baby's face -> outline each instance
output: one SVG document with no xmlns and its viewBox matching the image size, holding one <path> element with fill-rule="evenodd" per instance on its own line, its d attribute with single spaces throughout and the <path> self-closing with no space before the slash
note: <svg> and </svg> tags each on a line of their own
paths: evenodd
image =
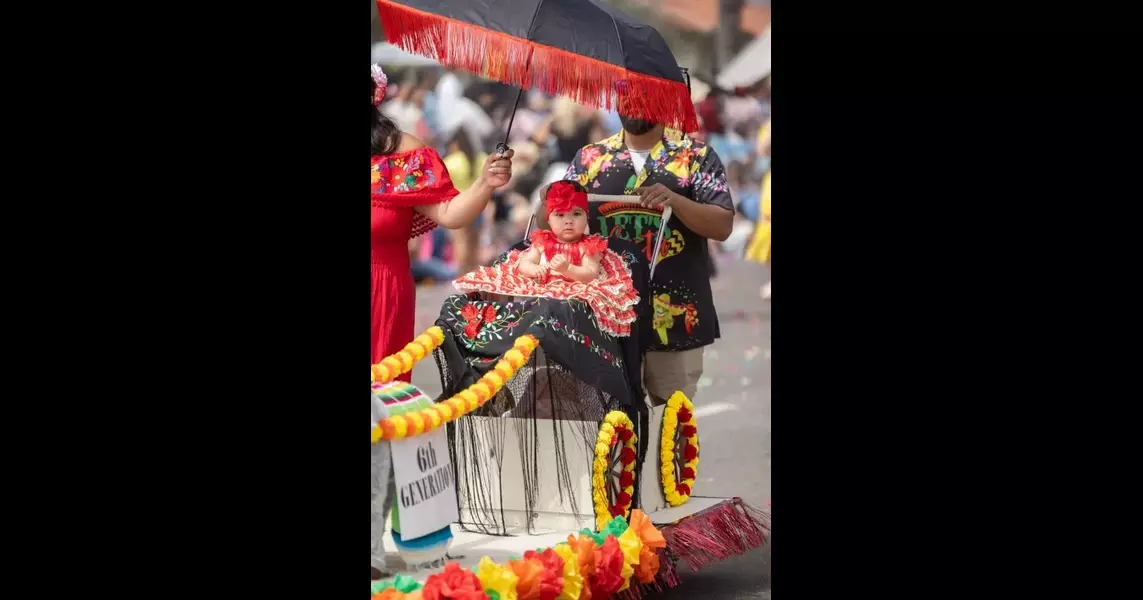
<svg viewBox="0 0 1143 600">
<path fill-rule="evenodd" d="M 557 237 L 561 241 L 566 243 L 579 240 L 584 234 L 587 224 L 587 213 L 577 206 L 570 211 L 565 213 L 554 211 L 548 216 L 548 223 L 551 230 Z"/>
</svg>

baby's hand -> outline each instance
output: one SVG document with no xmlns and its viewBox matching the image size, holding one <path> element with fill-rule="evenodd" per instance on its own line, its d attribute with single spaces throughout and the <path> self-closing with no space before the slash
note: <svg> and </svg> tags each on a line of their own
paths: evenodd
<svg viewBox="0 0 1143 600">
<path fill-rule="evenodd" d="M 566 256 L 562 254 L 554 256 L 550 264 L 550 268 L 555 271 L 561 273 L 566 272 L 570 264 Z"/>
</svg>

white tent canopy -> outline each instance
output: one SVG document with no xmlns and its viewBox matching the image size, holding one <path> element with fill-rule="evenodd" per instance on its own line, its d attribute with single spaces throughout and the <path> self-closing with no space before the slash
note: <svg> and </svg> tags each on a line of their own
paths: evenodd
<svg viewBox="0 0 1143 600">
<path fill-rule="evenodd" d="M 747 45 L 720 73 L 717 78 L 717 83 L 720 88 L 731 90 L 739 86 L 746 87 L 751 86 L 771 73 L 771 30 L 768 25 L 766 30 Z"/>
<path fill-rule="evenodd" d="M 410 67 L 440 65 L 437 61 L 407 52 L 387 42 L 371 44 L 371 62 L 383 65 L 402 66 Z"/>
</svg>

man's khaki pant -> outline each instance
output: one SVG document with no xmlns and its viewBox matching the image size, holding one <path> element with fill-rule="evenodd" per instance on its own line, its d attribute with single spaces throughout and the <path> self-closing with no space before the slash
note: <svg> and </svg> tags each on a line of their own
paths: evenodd
<svg viewBox="0 0 1143 600">
<path fill-rule="evenodd" d="M 647 352 L 644 357 L 643 366 L 644 385 L 651 398 L 652 406 L 664 405 L 675 391 L 681 391 L 692 401 L 697 393 L 697 383 L 703 372 L 704 347 L 689 350 L 676 352 Z"/>
</svg>

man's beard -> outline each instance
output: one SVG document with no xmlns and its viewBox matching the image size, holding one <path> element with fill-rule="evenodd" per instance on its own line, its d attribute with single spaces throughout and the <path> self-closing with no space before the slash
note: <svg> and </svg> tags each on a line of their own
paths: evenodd
<svg viewBox="0 0 1143 600">
<path fill-rule="evenodd" d="M 634 135 L 642 135 L 652 130 L 656 125 L 654 122 L 643 119 L 631 118 L 629 117 L 619 116 L 624 130 Z"/>
</svg>

